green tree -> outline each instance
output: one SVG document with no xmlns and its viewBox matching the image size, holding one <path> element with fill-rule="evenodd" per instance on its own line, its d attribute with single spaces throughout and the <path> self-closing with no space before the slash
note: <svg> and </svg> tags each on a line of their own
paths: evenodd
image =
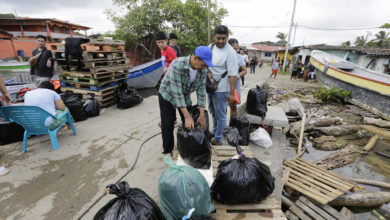
<svg viewBox="0 0 390 220">
<path fill-rule="evenodd" d="M 208 1 L 198 0 L 187 0 L 183 2 L 180 0 L 113 0 L 114 5 L 121 7 L 125 11 L 125 15 L 117 15 L 114 11 L 106 10 L 106 14 L 114 23 L 116 27 L 114 34 L 115 38 L 126 40 L 126 48 L 136 50 L 141 49 L 148 56 L 154 59 L 155 52 L 158 48 L 154 43 L 150 43 L 150 39 L 154 39 L 154 33 L 161 30 L 168 32 L 175 32 L 178 36 L 178 43 L 185 52 L 190 53 L 199 45 L 207 45 L 208 41 L 208 25 Z M 227 16 L 227 10 L 220 5 L 217 4 L 216 0 L 209 0 L 210 15 L 210 29 L 221 23 L 223 17 Z"/>
<path fill-rule="evenodd" d="M 378 34 L 375 34 L 375 40 L 373 40 L 377 43 L 378 47 L 385 47 L 389 46 L 389 33 L 387 33 L 384 31 L 379 31 Z"/>
<path fill-rule="evenodd" d="M 384 25 L 380 26 L 380 28 L 389 29 L 390 29 L 390 23 L 385 23 Z"/>
<path fill-rule="evenodd" d="M 343 42 L 341 45 L 346 47 L 350 47 L 351 45 L 351 41 L 345 41 L 347 42 Z"/>
<path fill-rule="evenodd" d="M 365 47 L 367 42 L 366 38 L 363 36 L 359 36 L 355 38 L 355 43 L 354 41 L 355 46 Z"/>
<path fill-rule="evenodd" d="M 16 16 L 15 15 L 11 13 L 6 13 L 8 14 L 0 14 L 0 18 L 16 18 Z"/>
<path fill-rule="evenodd" d="M 278 34 L 276 36 L 277 39 L 279 39 L 278 43 L 281 43 L 283 47 L 285 47 L 287 42 L 286 40 L 287 36 L 287 35 L 286 33 L 278 32 Z"/>
</svg>

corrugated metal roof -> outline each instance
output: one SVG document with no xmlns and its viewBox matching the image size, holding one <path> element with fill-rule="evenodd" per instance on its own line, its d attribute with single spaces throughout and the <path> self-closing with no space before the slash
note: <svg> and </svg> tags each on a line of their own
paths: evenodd
<svg viewBox="0 0 390 220">
<path fill-rule="evenodd" d="M 252 44 L 252 46 L 260 50 L 260 51 L 271 52 L 276 52 L 280 50 L 280 49 L 284 47 L 276 46 L 260 45 L 256 44 Z"/>
</svg>

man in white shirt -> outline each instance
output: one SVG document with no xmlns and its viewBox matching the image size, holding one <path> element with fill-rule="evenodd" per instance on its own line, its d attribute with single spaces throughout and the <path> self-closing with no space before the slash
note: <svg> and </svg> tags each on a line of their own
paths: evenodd
<svg viewBox="0 0 390 220">
<path fill-rule="evenodd" d="M 219 81 L 218 87 L 216 91 L 208 94 L 209 105 L 209 109 L 213 119 L 213 124 L 212 135 L 214 135 L 210 142 L 214 145 L 222 145 L 222 132 L 226 125 L 226 114 L 227 102 L 231 105 L 234 101 L 234 93 L 236 84 L 238 69 L 237 55 L 233 48 L 227 43 L 228 37 L 228 28 L 223 25 L 219 25 L 214 30 L 214 37 L 213 35 L 214 45 L 211 46 L 213 55 L 212 60 L 212 64 L 214 67 L 210 68 L 209 78 L 211 82 L 215 81 Z"/>
</svg>

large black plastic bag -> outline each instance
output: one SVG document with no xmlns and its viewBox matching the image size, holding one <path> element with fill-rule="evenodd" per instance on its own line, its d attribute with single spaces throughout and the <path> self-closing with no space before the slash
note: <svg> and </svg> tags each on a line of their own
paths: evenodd
<svg viewBox="0 0 390 220">
<path fill-rule="evenodd" d="M 19 141 L 22 141 L 23 139 L 25 129 L 20 125 L 14 122 L 6 121 L 0 114 L 0 145 L 10 144 L 11 143 Z"/>
<path fill-rule="evenodd" d="M 198 123 L 195 123 L 195 128 L 189 132 L 185 127 L 179 127 L 177 133 L 177 145 L 180 155 L 186 163 L 190 165 L 195 168 L 204 169 L 209 169 L 211 162 L 211 150 L 209 140 L 206 134 Z"/>
<path fill-rule="evenodd" d="M 120 83 L 119 86 L 116 91 L 117 97 L 117 107 L 121 109 L 126 109 L 134 106 L 137 105 L 143 101 L 143 97 L 135 90 L 135 88 L 125 83 Z"/>
<path fill-rule="evenodd" d="M 194 122 L 197 122 L 198 118 L 199 118 L 200 112 L 197 105 L 193 105 L 195 106 L 191 106 L 188 110 L 192 117 Z M 206 123 L 206 129 L 205 131 L 209 132 L 209 121 L 208 114 L 207 110 L 204 110 L 204 114 Z"/>
<path fill-rule="evenodd" d="M 258 86 L 255 87 L 257 88 L 253 88 L 249 90 L 247 98 L 246 109 L 247 113 L 259 116 L 263 118 L 264 120 L 267 110 L 267 102 L 268 92 L 266 89 L 262 89 Z"/>
<path fill-rule="evenodd" d="M 237 128 L 240 136 L 239 143 L 239 145 L 249 145 L 249 136 L 250 132 L 249 127 L 249 123 L 248 119 L 242 116 L 238 116 L 234 115 L 236 116 L 232 116 L 229 123 L 229 126 Z"/>
<path fill-rule="evenodd" d="M 226 127 L 225 129 L 224 127 L 223 134 L 224 138 L 227 139 L 229 145 L 233 146 L 234 147 L 239 145 L 239 133 L 237 128 L 233 127 Z"/>
<path fill-rule="evenodd" d="M 70 91 L 66 91 L 65 93 L 61 94 L 61 97 L 64 103 L 69 110 L 70 113 L 75 121 L 75 122 L 82 121 L 87 119 L 87 116 L 83 107 L 82 96 L 82 94 L 74 93 Z"/>
<path fill-rule="evenodd" d="M 92 117 L 97 116 L 100 114 L 100 105 L 97 99 L 96 100 L 94 93 L 90 94 L 90 98 L 87 99 L 84 103 L 84 109 L 88 117 Z"/>
<path fill-rule="evenodd" d="M 234 205 L 235 204 L 248 204 L 259 203 L 272 193 L 274 189 L 274 179 L 271 174 L 269 167 L 259 161 L 255 158 L 250 158 L 242 156 L 237 159 L 227 159 L 221 162 L 217 170 L 216 178 L 211 187 L 211 195 L 214 200 L 224 204 Z"/>
<path fill-rule="evenodd" d="M 94 217 L 94 220 L 164 220 L 165 218 L 159 207 L 157 205 L 145 192 L 140 189 L 136 188 L 130 188 L 127 182 L 123 181 L 116 185 L 112 184 L 108 186 L 110 194 L 114 194 L 118 196 L 111 200 L 103 207 L 98 211 Z"/>
</svg>

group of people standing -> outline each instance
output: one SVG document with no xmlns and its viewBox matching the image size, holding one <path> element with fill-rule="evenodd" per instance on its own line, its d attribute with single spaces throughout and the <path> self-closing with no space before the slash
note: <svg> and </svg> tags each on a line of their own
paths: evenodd
<svg viewBox="0 0 390 220">
<path fill-rule="evenodd" d="M 206 127 L 205 114 L 206 104 L 208 102 L 208 109 L 212 117 L 213 126 L 211 130 L 212 139 L 209 141 L 213 145 L 222 145 L 222 132 L 226 125 L 227 117 L 227 107 L 229 106 L 231 110 L 231 116 L 237 114 L 237 101 L 235 98 L 236 89 L 240 94 L 240 80 L 244 81 L 248 58 L 243 55 L 244 51 L 240 49 L 237 39 L 229 39 L 228 26 L 220 25 L 214 29 L 213 38 L 213 43 L 208 46 L 198 46 L 190 55 L 183 57 L 178 57 L 170 60 L 171 56 L 165 57 L 164 60 L 170 62 L 161 83 L 159 91 L 159 105 L 160 109 L 163 151 L 163 155 L 171 155 L 174 147 L 174 136 L 173 134 L 176 117 L 176 109 L 178 109 L 183 125 L 189 130 L 194 129 L 196 123 L 199 123 L 204 130 Z M 196 104 L 200 113 L 195 123 L 188 110 L 192 105 L 190 94 L 196 91 L 197 102 Z M 211 84 L 216 86 L 215 90 L 210 92 L 206 92 L 206 81 Z M 157 44 L 161 50 L 171 50 L 160 47 L 159 39 L 156 36 Z"/>
</svg>

